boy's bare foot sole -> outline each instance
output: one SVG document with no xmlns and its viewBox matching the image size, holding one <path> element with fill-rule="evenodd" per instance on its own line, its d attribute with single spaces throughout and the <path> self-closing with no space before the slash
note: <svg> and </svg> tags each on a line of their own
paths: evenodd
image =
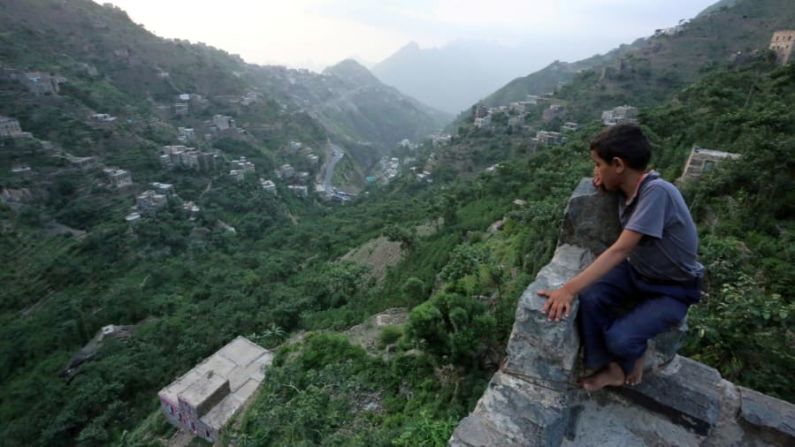
<svg viewBox="0 0 795 447">
<path fill-rule="evenodd" d="M 638 359 L 637 359 L 635 363 L 632 371 L 627 375 L 625 383 L 632 386 L 639 385 L 642 381 L 643 374 L 644 370 L 645 358 L 645 354 Z"/>
<path fill-rule="evenodd" d="M 592 375 L 584 378 L 579 381 L 580 384 L 583 389 L 589 392 L 595 392 L 607 386 L 620 386 L 624 384 L 625 380 L 625 374 L 617 363 L 611 362 L 607 367 Z"/>
</svg>

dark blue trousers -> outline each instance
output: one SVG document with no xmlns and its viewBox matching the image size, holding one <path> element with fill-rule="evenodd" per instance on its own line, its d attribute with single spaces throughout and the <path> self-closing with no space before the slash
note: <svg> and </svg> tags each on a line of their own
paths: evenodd
<svg viewBox="0 0 795 447">
<path fill-rule="evenodd" d="M 624 261 L 579 295 L 580 303 L 578 321 L 582 343 L 585 348 L 585 365 L 592 369 L 599 369 L 611 362 L 618 363 L 626 375 L 633 370 L 634 364 L 644 353 L 649 339 L 678 325 L 686 315 L 688 307 L 700 299 L 700 288 L 698 284 L 684 285 L 652 283 L 640 276 L 628 262 Z"/>
</svg>

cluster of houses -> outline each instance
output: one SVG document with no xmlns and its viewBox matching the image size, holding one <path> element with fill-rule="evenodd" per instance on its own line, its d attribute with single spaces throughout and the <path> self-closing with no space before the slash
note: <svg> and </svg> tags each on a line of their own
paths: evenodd
<svg viewBox="0 0 795 447">
<path fill-rule="evenodd" d="M 288 154 L 292 154 L 301 153 L 308 160 L 311 165 L 316 166 L 319 164 L 320 158 L 319 156 L 314 154 L 312 148 L 304 145 L 301 141 L 290 140 L 286 148 Z"/>
<path fill-rule="evenodd" d="M 287 163 L 280 166 L 275 172 L 276 176 L 280 179 L 291 183 L 287 188 L 299 197 L 307 197 L 309 191 L 307 185 L 311 177 L 309 172 L 303 171 L 296 171 L 294 167 L 291 164 Z"/>
<path fill-rule="evenodd" d="M 445 134 L 435 134 L 430 137 L 433 148 L 434 147 L 444 146 L 449 144 L 452 140 L 452 135 L 444 133 Z"/>
<path fill-rule="evenodd" d="M 203 172 L 213 171 L 216 167 L 218 156 L 211 152 L 200 151 L 194 148 L 181 145 L 168 145 L 162 147 L 160 161 L 163 166 L 170 168 L 178 168 L 195 170 Z"/>
<path fill-rule="evenodd" d="M 610 110 L 603 111 L 601 118 L 604 125 L 613 126 L 617 124 L 628 123 L 637 123 L 638 111 L 636 107 L 626 105 L 622 105 Z"/>
<path fill-rule="evenodd" d="M 405 149 L 411 150 L 415 150 L 420 146 L 416 143 L 414 143 L 408 139 L 403 139 L 396 145 L 399 147 Z"/>
<path fill-rule="evenodd" d="M 390 181 L 396 177 L 398 173 L 400 165 L 399 159 L 395 157 L 389 158 L 384 156 L 379 163 L 383 173 L 383 177 L 386 182 Z"/>
<path fill-rule="evenodd" d="M 209 101 L 200 95 L 193 93 L 182 93 L 176 97 L 176 99 L 172 106 L 173 110 L 174 116 L 179 117 L 186 116 L 193 110 L 201 110 L 207 107 Z"/>
<path fill-rule="evenodd" d="M 240 156 L 239 159 L 230 161 L 231 168 L 229 172 L 230 177 L 239 182 L 244 181 L 246 174 L 257 172 L 255 165 L 244 156 Z"/>
<path fill-rule="evenodd" d="M 530 107 L 551 102 L 550 96 L 542 96 L 528 95 L 527 100 L 512 102 L 507 105 L 503 105 L 492 107 L 488 107 L 483 104 L 479 104 L 474 107 L 474 118 L 473 125 L 477 128 L 487 128 L 491 126 L 492 122 L 492 116 L 496 113 L 500 112 L 505 113 L 509 116 L 507 124 L 512 127 L 522 127 Z M 559 104 L 551 104 L 543 111 L 543 119 L 546 124 L 557 118 L 564 116 L 566 112 L 565 107 Z"/>
</svg>

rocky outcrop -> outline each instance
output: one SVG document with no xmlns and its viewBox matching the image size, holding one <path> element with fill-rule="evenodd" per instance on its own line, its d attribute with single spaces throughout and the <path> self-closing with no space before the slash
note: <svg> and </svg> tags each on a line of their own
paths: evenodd
<svg viewBox="0 0 795 447">
<path fill-rule="evenodd" d="M 583 179 L 574 192 L 567 206 L 558 246 L 551 262 L 541 270 L 519 299 L 514 326 L 508 343 L 506 363 L 492 378 L 485 392 L 470 415 L 460 421 L 448 444 L 457 447 L 496 446 L 740 446 L 795 445 L 795 405 L 734 385 L 723 379 L 715 369 L 676 354 L 686 330 L 685 324 L 657 337 L 649 344 L 644 382 L 636 387 L 625 387 L 589 394 L 576 387 L 575 381 L 580 372 L 579 339 L 573 318 L 551 323 L 540 310 L 544 300 L 536 295 L 538 290 L 558 287 L 585 267 L 615 239 L 620 229 L 617 220 L 616 197 L 596 192 L 589 179 Z M 571 314 L 576 316 L 576 300 Z"/>
</svg>

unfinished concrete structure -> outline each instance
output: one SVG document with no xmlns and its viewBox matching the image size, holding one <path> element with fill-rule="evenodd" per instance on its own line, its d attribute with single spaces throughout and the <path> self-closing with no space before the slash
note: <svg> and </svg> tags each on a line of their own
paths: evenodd
<svg viewBox="0 0 795 447">
<path fill-rule="evenodd" d="M 769 48 L 776 53 L 777 63 L 784 65 L 790 61 L 795 47 L 795 30 L 779 30 L 774 33 L 771 39 Z"/>
<path fill-rule="evenodd" d="M 224 427 L 245 403 L 252 397 L 264 378 L 266 369 L 274 359 L 272 353 L 243 337 L 239 336 L 162 390 L 158 393 L 164 415 L 173 425 L 199 436 L 212 443 L 218 440 Z"/>
<path fill-rule="evenodd" d="M 687 161 L 682 175 L 676 182 L 681 182 L 698 178 L 703 174 L 712 171 L 718 164 L 726 160 L 735 160 L 741 158 L 740 154 L 726 152 L 702 148 L 695 144 Z"/>
</svg>

